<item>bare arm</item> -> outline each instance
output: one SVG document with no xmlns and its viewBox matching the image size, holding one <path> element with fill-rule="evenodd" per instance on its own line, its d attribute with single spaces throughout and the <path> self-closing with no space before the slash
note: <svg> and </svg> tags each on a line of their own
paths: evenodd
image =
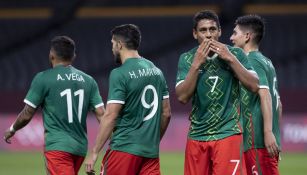
<svg viewBox="0 0 307 175">
<path fill-rule="evenodd" d="M 225 44 L 223 44 L 217 41 L 212 41 L 211 49 L 219 55 L 219 57 L 228 62 L 229 66 L 231 67 L 234 72 L 236 76 L 242 84 L 245 87 L 252 92 L 256 93 L 257 92 L 259 88 L 258 86 L 258 82 L 259 82 L 257 74 L 250 71 L 245 68 L 228 49 Z"/>
<path fill-rule="evenodd" d="M 23 109 L 19 114 L 16 120 L 11 126 L 10 128 L 5 131 L 4 136 L 4 140 L 8 143 L 10 144 L 11 142 L 10 138 L 14 136 L 15 132 L 20 129 L 27 125 L 31 120 L 33 117 L 36 111 L 36 109 L 26 104 Z"/>
<path fill-rule="evenodd" d="M 118 115 L 121 110 L 122 106 L 121 104 L 113 104 L 111 103 L 107 105 L 105 114 L 103 116 L 101 120 L 98 133 L 96 139 L 94 147 L 90 150 L 90 154 L 85 161 L 85 165 L 86 171 L 89 174 L 93 172 L 95 163 L 97 159 L 99 153 L 108 139 L 110 137 L 115 126 L 115 123 Z"/>
<path fill-rule="evenodd" d="M 278 146 L 276 142 L 276 139 L 272 131 L 272 115 L 273 117 L 272 108 L 272 101 L 269 89 L 259 89 L 258 94 L 260 97 L 261 108 L 263 119 L 263 125 L 264 141 L 266 148 L 270 156 L 273 157 L 277 156 L 279 151 Z"/>
<path fill-rule="evenodd" d="M 176 94 L 179 101 L 184 104 L 188 103 L 191 98 L 193 95 L 195 90 L 199 72 L 200 66 L 205 63 L 206 58 L 210 50 L 209 51 L 210 41 L 205 39 L 203 43 L 201 43 L 194 56 L 193 62 L 187 75 L 184 81 L 177 86 L 176 87 Z"/>
<path fill-rule="evenodd" d="M 96 108 L 94 112 L 95 114 L 95 116 L 98 122 L 100 123 L 101 119 L 105 112 L 105 110 L 104 106 L 102 106 L 97 108 Z"/>
<path fill-rule="evenodd" d="M 170 121 L 171 117 L 171 111 L 169 99 L 164 99 L 162 103 L 162 113 L 160 133 L 160 138 L 161 140 L 164 135 L 166 131 Z"/>
</svg>

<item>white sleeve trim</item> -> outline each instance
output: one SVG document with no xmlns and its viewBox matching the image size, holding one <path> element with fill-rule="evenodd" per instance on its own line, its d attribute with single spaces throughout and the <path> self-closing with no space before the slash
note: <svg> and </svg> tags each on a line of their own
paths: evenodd
<svg viewBox="0 0 307 175">
<path fill-rule="evenodd" d="M 118 104 L 125 104 L 125 101 L 117 100 L 111 100 L 107 101 L 107 104 L 113 103 Z"/>
<path fill-rule="evenodd" d="M 34 108 L 36 108 L 38 107 L 31 102 L 26 99 L 24 99 L 24 103 L 25 103 Z"/>
<path fill-rule="evenodd" d="M 247 70 L 252 73 L 256 73 L 258 75 L 256 71 L 252 70 Z"/>
<path fill-rule="evenodd" d="M 176 86 L 174 87 L 176 87 L 184 81 L 185 80 L 183 80 L 179 81 L 177 84 L 176 82 Z"/>
<path fill-rule="evenodd" d="M 163 95 L 163 99 L 168 99 L 169 97 L 169 95 L 165 95 L 164 97 Z"/>
<path fill-rule="evenodd" d="M 104 106 L 104 105 L 103 101 L 102 103 L 95 105 L 95 108 L 100 108 L 98 107 Z"/>
<path fill-rule="evenodd" d="M 260 85 L 259 88 L 262 89 L 269 89 L 269 87 L 264 85 Z"/>
</svg>

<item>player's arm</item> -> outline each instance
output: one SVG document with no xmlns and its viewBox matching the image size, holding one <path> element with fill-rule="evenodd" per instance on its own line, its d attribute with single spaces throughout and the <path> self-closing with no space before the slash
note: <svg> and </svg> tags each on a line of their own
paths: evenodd
<svg viewBox="0 0 307 175">
<path fill-rule="evenodd" d="M 167 98 L 162 101 L 162 114 L 161 123 L 160 134 L 160 138 L 161 140 L 164 135 L 166 131 L 170 121 L 171 117 L 171 109 L 169 99 Z"/>
<path fill-rule="evenodd" d="M 115 126 L 116 120 L 118 115 L 122 108 L 122 104 L 117 104 L 109 103 L 106 108 L 105 114 L 103 116 L 101 120 L 99 128 L 94 147 L 90 150 L 90 154 L 87 158 L 85 162 L 85 168 L 87 173 L 93 173 L 95 163 L 97 159 L 99 153 L 110 136 Z"/>
<path fill-rule="evenodd" d="M 101 106 L 96 108 L 95 107 L 94 114 L 95 112 L 95 116 L 98 122 L 100 123 L 101 119 L 105 112 L 105 110 L 104 106 Z"/>
<path fill-rule="evenodd" d="M 199 70 L 202 64 L 204 64 L 207 56 L 210 50 L 209 51 L 210 41 L 208 40 L 204 40 L 200 45 L 196 52 L 194 56 L 193 63 L 192 63 L 188 73 L 184 81 L 180 83 L 180 84 L 176 86 L 176 92 L 177 98 L 180 102 L 184 104 L 188 103 L 191 98 L 193 95 L 195 90 L 199 72 Z"/>
<path fill-rule="evenodd" d="M 36 111 L 36 108 L 34 108 L 26 104 L 23 109 L 19 114 L 16 120 L 11 126 L 11 127 L 6 130 L 4 134 L 4 139 L 7 143 L 11 144 L 11 142 L 10 138 L 14 136 L 15 132 L 27 125 L 30 122 L 34 115 Z"/>
<path fill-rule="evenodd" d="M 257 74 L 254 72 L 247 70 L 239 61 L 229 50 L 225 44 L 213 40 L 210 48 L 211 50 L 219 55 L 219 57 L 228 62 L 229 65 L 232 69 L 236 76 L 242 84 L 245 87 L 252 92 L 256 93 L 258 90 L 259 89 L 258 84 L 259 80 Z"/>
<path fill-rule="evenodd" d="M 276 142 L 276 139 L 272 131 L 272 114 L 273 116 L 272 109 L 272 102 L 271 95 L 269 89 L 265 88 L 260 88 L 258 92 L 258 94 L 260 98 L 261 108 L 263 119 L 263 124 L 264 140 L 265 146 L 270 156 L 273 157 L 277 156 L 279 151 L 278 148 L 278 146 Z"/>
</svg>

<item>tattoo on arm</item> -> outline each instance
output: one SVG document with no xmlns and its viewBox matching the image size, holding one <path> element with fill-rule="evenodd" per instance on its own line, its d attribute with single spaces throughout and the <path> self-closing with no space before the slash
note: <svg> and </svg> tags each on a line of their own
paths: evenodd
<svg viewBox="0 0 307 175">
<path fill-rule="evenodd" d="M 30 122 L 36 111 L 36 109 L 26 104 L 24 108 L 19 114 L 17 119 L 14 124 L 14 129 L 17 130 L 21 129 L 22 128 L 28 124 Z"/>
</svg>

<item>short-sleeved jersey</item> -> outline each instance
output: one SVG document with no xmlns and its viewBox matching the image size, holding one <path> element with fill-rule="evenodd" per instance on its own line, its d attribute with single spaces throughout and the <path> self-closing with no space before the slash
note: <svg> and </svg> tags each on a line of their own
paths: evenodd
<svg viewBox="0 0 307 175">
<path fill-rule="evenodd" d="M 56 150 L 63 151 L 77 155 L 85 156 L 87 151 L 87 134 L 86 119 L 88 111 L 104 105 L 103 104 L 98 88 L 97 84 L 93 78 L 83 72 L 76 69 L 72 66 L 64 66 L 60 65 L 51 69 L 38 73 L 33 80 L 30 89 L 27 94 L 24 102 L 29 105 L 35 108 L 41 106 L 43 111 L 43 122 L 45 130 L 45 150 Z"/>
<path fill-rule="evenodd" d="M 162 100 L 169 98 L 168 88 L 164 77 L 160 69 L 159 69 L 150 61 L 144 58 L 129 58 L 119 67 L 113 70 L 110 75 L 110 79 L 108 99 L 108 104 L 113 103 L 122 104 L 123 106 L 121 111 L 117 119 L 116 123 L 110 143 L 111 150 L 116 150 L 129 153 L 134 155 L 151 158 L 157 158 L 159 155 L 160 131 L 160 127 L 162 108 Z"/>
<path fill-rule="evenodd" d="M 265 148 L 264 142 L 263 127 L 263 117 L 261 108 L 260 97 L 256 94 L 249 91 L 242 87 L 241 90 L 241 107 L 243 119 L 244 133 L 243 132 L 244 142 L 244 147 L 245 151 L 252 148 Z M 248 59 L 251 64 L 258 75 L 259 79 L 259 87 L 269 89 L 271 95 L 272 101 L 272 123 L 273 125 L 272 130 L 276 138 L 277 143 L 280 147 L 279 115 L 278 112 L 279 105 L 278 107 L 279 96 L 275 69 L 271 61 L 260 53 L 259 51 L 253 51 L 248 54 Z"/>
<path fill-rule="evenodd" d="M 229 65 L 223 60 L 217 57 L 213 59 L 207 59 L 204 65 L 200 68 L 196 87 L 192 101 L 192 110 L 190 116 L 191 123 L 188 136 L 191 140 L 207 141 L 218 140 L 235 134 L 242 133 L 242 128 L 240 124 L 239 107 L 239 80 L 235 76 Z M 192 64 L 197 47 L 187 52 L 182 54 L 179 59 L 176 86 L 177 86 L 184 81 Z M 228 46 L 229 51 L 234 54 L 241 64 L 249 70 L 252 69 L 242 49 Z"/>
</svg>

